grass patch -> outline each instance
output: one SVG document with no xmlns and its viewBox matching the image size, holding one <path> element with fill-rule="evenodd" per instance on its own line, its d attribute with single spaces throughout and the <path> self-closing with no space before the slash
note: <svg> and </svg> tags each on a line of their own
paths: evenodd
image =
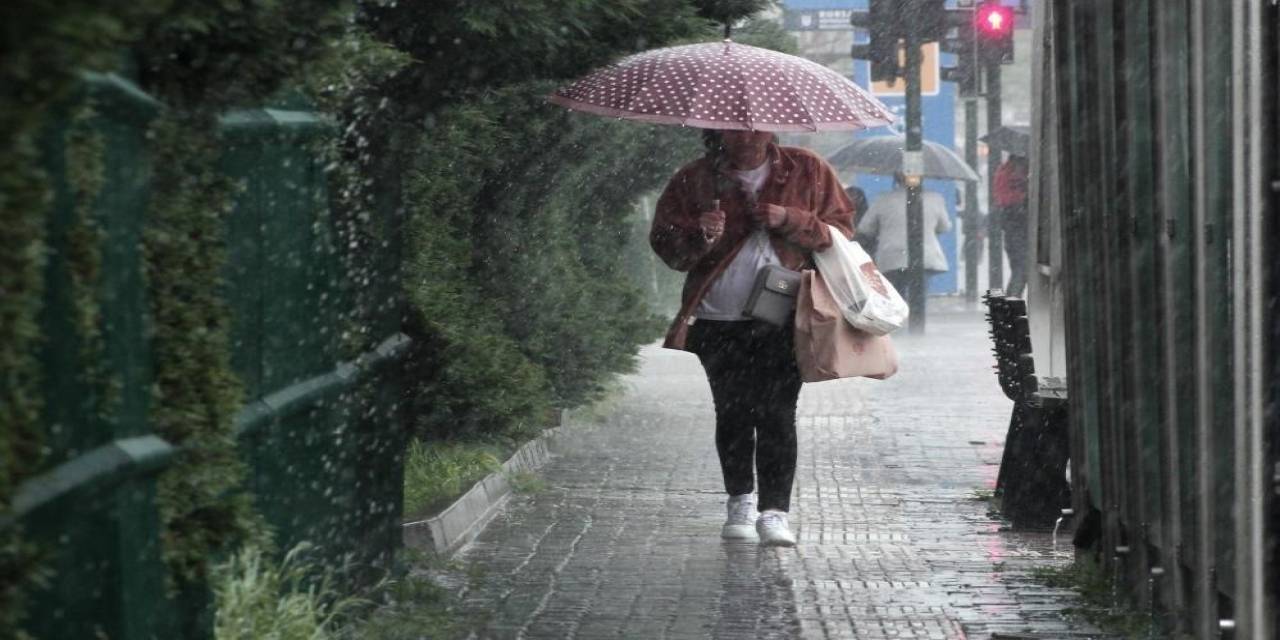
<svg viewBox="0 0 1280 640">
<path fill-rule="evenodd" d="M 213 634 L 214 640 L 337 640 L 340 621 L 368 602 L 360 598 L 341 595 L 334 583 L 335 571 L 330 568 L 319 570 L 303 559 L 310 546 L 304 543 L 294 547 L 279 563 L 257 546 L 246 547 L 214 569 L 212 584 L 216 606 Z"/>
<path fill-rule="evenodd" d="M 424 578 L 408 576 L 388 583 L 379 589 L 374 597 L 378 605 L 366 618 L 345 628 L 341 637 L 345 640 L 447 640 L 464 637 L 466 628 L 453 612 L 454 596 L 446 589 Z"/>
<path fill-rule="evenodd" d="M 543 492 L 547 487 L 545 480 L 537 474 L 529 471 L 522 471 L 514 473 L 510 473 L 505 476 L 515 493 L 528 495 Z"/>
<path fill-rule="evenodd" d="M 1002 505 L 1002 497 L 1001 493 L 993 489 L 983 488 L 975 488 L 971 492 L 968 498 L 969 501 L 979 503 L 986 503 L 988 517 L 997 518 L 1001 517 Z"/>
<path fill-rule="evenodd" d="M 1106 633 L 1134 640 L 1145 640 L 1156 637 L 1157 630 L 1149 613 L 1132 609 L 1116 596 L 1112 579 L 1096 564 L 1088 561 L 1076 560 L 1073 564 L 1063 567 L 1037 567 L 1031 570 L 1031 577 L 1038 582 L 1052 588 L 1076 590 L 1081 596 L 1082 606 L 1067 608 L 1064 613 L 1087 621 Z"/>
<path fill-rule="evenodd" d="M 444 587 L 424 577 L 412 575 L 380 581 L 357 596 L 346 595 L 338 585 L 346 569 L 308 560 L 309 544 L 303 542 L 278 561 L 258 547 L 247 547 L 214 569 L 215 616 L 213 640 L 455 640 L 465 637 L 472 626 L 456 614 L 456 596 Z M 425 554 L 419 559 L 405 558 L 430 570 L 463 573 L 473 582 L 483 578 L 475 567 Z"/>
<path fill-rule="evenodd" d="M 509 448 L 495 443 L 462 441 L 450 442 L 426 442 L 415 440 L 410 443 L 406 456 L 404 478 L 404 514 L 409 515 L 438 511 L 443 508 L 489 474 L 501 470 L 501 460 L 510 452 Z"/>
<path fill-rule="evenodd" d="M 972 491 L 969 500 L 977 502 L 985 502 L 993 500 L 995 497 L 995 491 L 991 489 L 980 488 Z"/>
</svg>

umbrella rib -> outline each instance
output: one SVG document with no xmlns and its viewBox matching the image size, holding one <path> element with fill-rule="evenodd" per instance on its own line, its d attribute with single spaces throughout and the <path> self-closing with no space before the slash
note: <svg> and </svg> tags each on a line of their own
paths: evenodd
<svg viewBox="0 0 1280 640">
<path fill-rule="evenodd" d="M 797 91 L 795 93 L 797 97 L 796 102 L 805 113 L 811 126 L 811 131 L 819 131 L 818 127 L 817 120 L 813 113 L 804 99 L 804 93 Z M 793 91 L 796 84 L 796 80 L 791 73 L 792 70 L 783 65 L 781 72 L 787 82 L 787 86 L 793 87 Z"/>
<path fill-rule="evenodd" d="M 646 114 L 647 112 L 636 107 L 637 103 L 643 100 L 651 102 L 656 105 L 658 102 L 655 96 L 660 94 L 657 90 L 652 89 L 652 84 L 661 80 L 661 77 L 656 73 L 648 73 L 637 82 L 637 88 L 635 92 L 628 96 L 622 106 L 622 110 L 632 114 Z M 655 113 L 654 116 L 659 115 Z"/>
<path fill-rule="evenodd" d="M 754 116 L 755 110 L 755 105 L 754 96 L 750 90 L 745 75 L 745 71 L 736 75 L 735 80 L 737 81 L 744 96 L 745 108 L 744 114 L 748 130 L 755 130 L 755 120 Z"/>
<path fill-rule="evenodd" d="M 714 86 L 714 79 L 717 78 L 726 85 L 726 95 L 733 95 L 730 86 L 736 84 L 744 97 L 746 103 L 745 122 L 735 122 L 731 120 L 724 120 L 725 124 L 745 125 L 748 130 L 752 127 L 750 98 L 745 89 L 745 82 L 740 74 L 731 73 L 715 76 L 709 66 L 705 66 L 698 69 L 699 72 L 694 81 L 699 83 L 705 80 L 708 84 Z M 710 98 L 705 106 L 709 112 L 705 116 L 705 120 L 711 120 L 715 108 L 714 99 L 717 94 L 713 90 L 706 93 Z M 737 64 L 726 61 L 725 65 L 731 69 L 739 68 Z M 727 60 L 737 60 L 738 59 L 725 55 Z M 697 102 L 691 97 L 690 107 Z M 686 120 L 692 119 L 692 113 Z M 734 46 L 730 43 L 725 46 Z"/>
<path fill-rule="evenodd" d="M 697 74 L 693 79 L 688 96 L 688 108 L 686 109 L 682 124 L 687 125 L 696 119 L 693 110 L 693 105 L 697 104 L 699 95 L 697 88 L 709 75 L 707 67 L 698 67 Z"/>
</svg>

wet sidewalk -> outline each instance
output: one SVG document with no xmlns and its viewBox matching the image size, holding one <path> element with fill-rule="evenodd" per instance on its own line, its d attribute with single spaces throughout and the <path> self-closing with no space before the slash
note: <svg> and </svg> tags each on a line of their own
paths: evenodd
<svg viewBox="0 0 1280 640">
<path fill-rule="evenodd" d="M 1055 554 L 1048 534 L 1011 534 L 989 517 L 982 493 L 994 486 L 1011 403 L 998 391 L 982 317 L 976 313 L 932 316 L 926 338 L 898 338 L 902 371 L 890 381 L 851 380 L 805 386 L 799 406 L 800 459 L 791 521 L 800 541 L 796 549 L 763 549 L 752 543 L 720 541 L 724 502 L 712 434 L 713 412 L 707 383 L 694 356 L 655 348 L 645 349 L 641 372 L 626 379 L 628 393 L 604 424 L 572 427 L 558 442 L 558 455 L 544 470 L 545 488 L 516 498 L 459 557 L 476 579 L 461 589 L 463 615 L 482 621 L 474 637 L 562 639 L 754 638 L 1061 638 L 1096 637 L 1061 617 L 1074 595 L 1039 585 L 1030 575 L 1031 568 L 1069 563 L 1069 541 Z"/>
</svg>

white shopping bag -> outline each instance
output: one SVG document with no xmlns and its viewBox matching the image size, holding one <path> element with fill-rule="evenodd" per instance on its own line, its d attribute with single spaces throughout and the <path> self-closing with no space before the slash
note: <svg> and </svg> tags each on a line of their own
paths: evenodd
<svg viewBox="0 0 1280 640">
<path fill-rule="evenodd" d="M 906 325 L 910 309 L 904 299 L 882 275 L 866 251 L 857 243 L 848 239 L 839 229 L 829 226 L 832 244 L 827 250 L 814 252 L 814 260 L 833 297 L 840 306 L 842 314 L 849 324 L 872 335 L 885 335 Z"/>
</svg>

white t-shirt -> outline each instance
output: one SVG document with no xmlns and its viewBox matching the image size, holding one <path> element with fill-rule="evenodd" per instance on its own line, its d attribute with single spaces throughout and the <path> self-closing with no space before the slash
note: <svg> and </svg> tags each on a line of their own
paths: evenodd
<svg viewBox="0 0 1280 640">
<path fill-rule="evenodd" d="M 750 320 L 742 314 L 759 270 L 769 264 L 779 264 L 780 260 L 772 247 L 766 230 L 758 229 L 751 234 L 733 260 L 712 284 L 693 315 L 700 319 L 723 321 L 737 321 Z M 758 194 L 768 178 L 771 164 L 766 160 L 761 166 L 751 170 L 732 172 L 747 193 Z"/>
</svg>

